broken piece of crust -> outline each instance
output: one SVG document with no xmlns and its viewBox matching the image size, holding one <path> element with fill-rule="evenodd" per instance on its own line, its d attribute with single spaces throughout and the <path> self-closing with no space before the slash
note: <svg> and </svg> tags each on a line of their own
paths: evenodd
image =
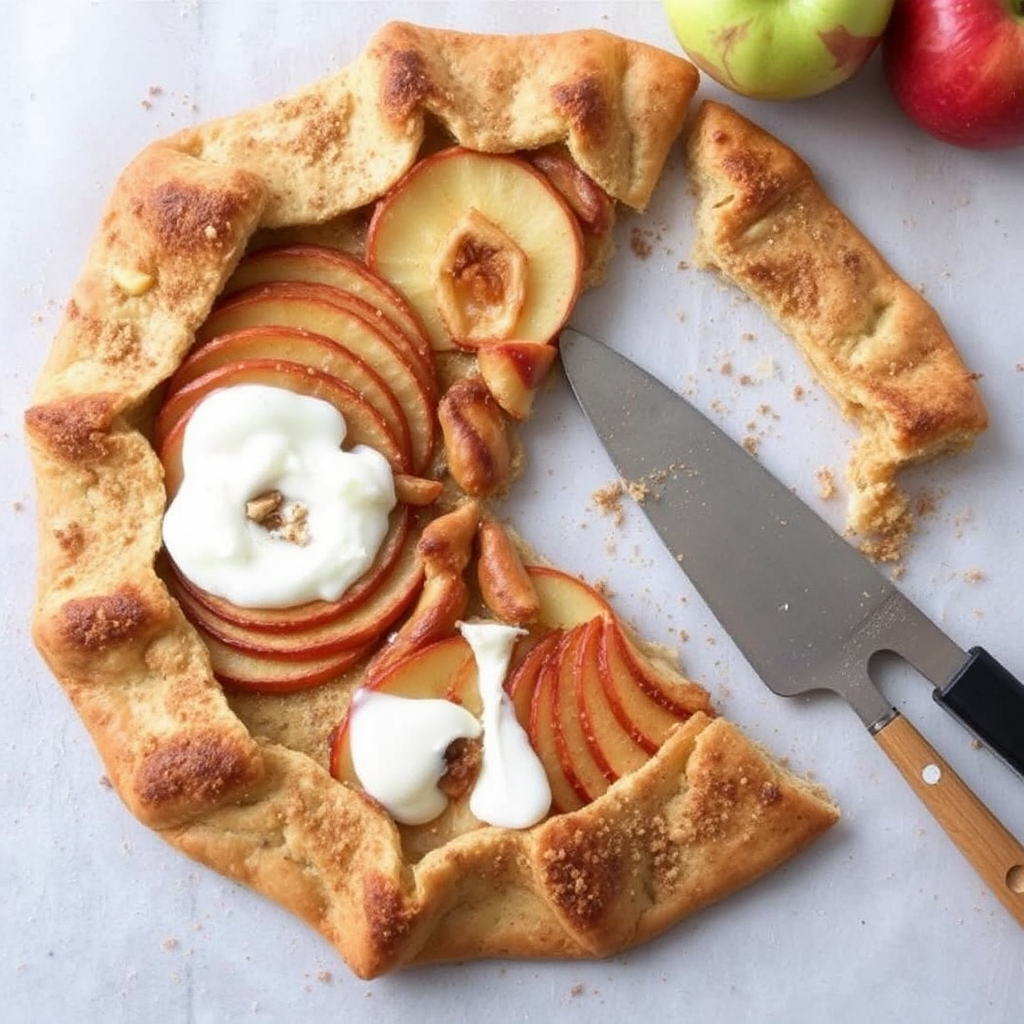
<svg viewBox="0 0 1024 1024">
<path fill-rule="evenodd" d="M 935 310 L 887 264 L 884 258 L 823 191 L 807 164 L 789 147 L 724 104 L 705 102 L 696 115 L 688 140 L 689 169 L 698 192 L 696 264 L 716 269 L 756 300 L 793 339 L 846 415 L 861 431 L 846 472 L 849 489 L 847 529 L 860 536 L 864 552 L 879 560 L 898 561 L 913 525 L 908 497 L 896 482 L 899 470 L 908 465 L 967 448 L 987 423 L 986 412 L 973 380 Z"/>
</svg>

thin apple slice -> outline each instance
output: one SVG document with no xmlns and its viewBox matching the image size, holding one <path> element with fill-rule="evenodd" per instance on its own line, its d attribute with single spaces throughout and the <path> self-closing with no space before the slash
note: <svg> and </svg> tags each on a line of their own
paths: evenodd
<svg viewBox="0 0 1024 1024">
<path fill-rule="evenodd" d="M 430 344 L 421 322 L 400 293 L 353 255 L 327 246 L 304 244 L 292 244 L 270 247 L 248 254 L 240 263 L 220 294 L 224 297 L 253 286 L 280 281 L 294 281 L 329 285 L 351 293 L 400 327 L 428 364 L 432 357 Z"/>
<path fill-rule="evenodd" d="M 387 384 L 372 366 L 348 349 L 321 335 L 298 329 L 271 325 L 246 328 L 220 336 L 194 350 L 170 380 L 164 398 L 165 403 L 182 388 L 206 373 L 232 364 L 254 359 L 278 359 L 312 367 L 338 379 L 353 388 L 379 413 L 406 453 L 411 466 L 413 459 L 413 450 L 410 431 L 404 409 Z"/>
<path fill-rule="evenodd" d="M 624 658 L 619 640 L 621 629 L 617 622 L 607 621 L 603 626 L 601 642 L 598 651 L 600 677 L 604 692 L 615 716 L 630 737 L 649 754 L 655 753 L 680 721 L 680 716 L 672 712 L 662 703 L 651 697 L 640 685 L 628 662 Z"/>
<path fill-rule="evenodd" d="M 217 303 L 196 334 L 197 341 L 204 342 L 224 332 L 218 325 L 225 310 L 249 308 L 251 303 L 284 301 L 296 299 L 331 305 L 373 329 L 406 358 L 416 374 L 424 391 L 433 396 L 436 390 L 436 381 L 432 359 L 424 356 L 415 338 L 411 338 L 390 318 L 353 293 L 324 283 L 297 281 L 275 281 L 238 292 Z M 287 323 L 283 326 L 305 326 Z M 264 320 L 257 322 L 272 323 L 278 322 Z M 241 326 L 255 326 L 254 322 Z"/>
<path fill-rule="evenodd" d="M 263 694 L 282 694 L 315 687 L 337 678 L 345 672 L 353 668 L 370 653 L 370 646 L 343 651 L 328 655 L 302 660 L 283 660 L 254 655 L 225 645 L 207 635 L 202 638 L 210 656 L 212 669 L 216 677 L 225 687 Z"/>
<path fill-rule="evenodd" d="M 175 495 L 183 477 L 182 450 L 188 420 L 198 403 L 215 389 L 241 384 L 264 384 L 319 398 L 330 403 L 343 415 L 347 426 L 346 446 L 367 445 L 382 454 L 396 473 L 409 471 L 406 454 L 377 412 L 354 389 L 333 377 L 299 364 L 270 360 L 249 360 L 210 371 L 182 388 L 166 402 L 158 417 L 154 432 L 155 441 L 165 474 L 165 489 L 169 500 Z"/>
<path fill-rule="evenodd" d="M 533 630 L 529 636 L 536 637 L 518 663 L 512 666 L 506 677 L 505 688 L 512 702 L 516 717 L 522 727 L 528 730 L 531 716 L 531 708 L 540 673 L 548 657 L 559 643 L 563 634 L 563 630 L 554 630 L 541 635 Z"/>
<path fill-rule="evenodd" d="M 202 633 L 224 645 L 254 656 L 265 656 L 277 661 L 304 660 L 365 646 L 369 642 L 380 639 L 417 596 L 422 585 L 423 571 L 414 545 L 408 544 L 384 579 L 364 601 L 325 622 L 287 632 L 255 631 L 221 618 L 183 589 L 177 591 L 175 595 L 185 614 Z"/>
<path fill-rule="evenodd" d="M 243 328 L 272 325 L 296 328 L 325 336 L 350 351 L 371 366 L 388 386 L 405 412 L 414 449 L 412 472 L 423 472 L 431 461 L 436 435 L 434 414 L 438 386 L 431 367 L 428 373 L 418 368 L 409 352 L 380 329 L 383 321 L 371 322 L 352 302 L 347 305 L 337 299 L 342 293 L 328 287 L 285 282 L 277 285 L 260 286 L 237 293 L 212 311 L 197 335 L 200 343 Z"/>
<path fill-rule="evenodd" d="M 612 617 L 611 608 L 595 589 L 577 577 L 549 566 L 530 565 L 526 567 L 539 601 L 538 621 L 550 628 L 571 628 L 596 617 Z"/>
<path fill-rule="evenodd" d="M 410 525 L 409 509 L 401 506 L 392 511 L 388 532 L 370 568 L 334 602 L 316 601 L 288 608 L 244 608 L 200 588 L 190 581 L 172 564 L 169 571 L 173 576 L 172 586 L 175 590 L 184 589 L 193 600 L 208 609 L 216 618 L 253 632 L 289 633 L 314 627 L 337 618 L 367 600 L 389 575 L 408 540 Z"/>
<path fill-rule="evenodd" d="M 585 632 L 578 648 L 575 670 L 575 696 L 580 728 L 595 760 L 608 780 L 612 781 L 641 767 L 650 756 L 618 719 L 605 691 L 601 676 L 599 656 L 606 620 L 594 619 L 581 627 Z"/>
<path fill-rule="evenodd" d="M 654 660 L 644 655 L 631 640 L 622 626 L 616 623 L 615 642 L 620 650 L 620 656 L 633 674 L 642 690 L 650 697 L 680 719 L 685 719 L 698 710 L 712 715 L 709 693 L 703 687 L 663 668 Z"/>
<path fill-rule="evenodd" d="M 581 723 L 577 698 L 577 677 L 580 659 L 589 623 L 572 628 L 560 646 L 548 659 L 543 672 L 551 674 L 553 714 L 553 725 L 558 753 L 564 774 L 580 798 L 586 803 L 598 798 L 616 778 L 600 751 L 591 747 Z"/>
<path fill-rule="evenodd" d="M 527 731 L 530 742 L 544 767 L 552 793 L 552 810 L 556 813 L 566 813 L 580 808 L 587 803 L 566 775 L 559 752 L 555 723 L 555 681 L 557 677 L 559 652 L 565 641 L 566 634 L 561 634 L 542 663 L 533 692 Z"/>
<path fill-rule="evenodd" d="M 507 414 L 518 420 L 525 420 L 531 412 L 536 392 L 556 356 L 555 346 L 545 342 L 510 340 L 482 346 L 477 351 L 477 362 L 481 377 L 496 402 Z"/>
<path fill-rule="evenodd" d="M 461 677 L 466 682 L 468 668 L 474 664 L 472 650 L 460 634 L 410 652 L 394 663 L 374 681 L 370 688 L 374 691 L 412 699 L 447 699 L 454 682 Z M 351 705 L 331 738 L 330 770 L 334 778 L 359 788 L 360 784 L 352 762 L 350 744 L 349 726 L 351 711 Z"/>
<path fill-rule="evenodd" d="M 450 349 L 455 344 L 466 347 L 509 338 L 547 342 L 554 337 L 567 319 L 581 287 L 583 263 L 582 235 L 576 217 L 547 178 L 523 159 L 453 147 L 429 156 L 415 165 L 376 207 L 368 230 L 367 264 L 404 294 L 423 322 L 434 350 Z"/>
</svg>

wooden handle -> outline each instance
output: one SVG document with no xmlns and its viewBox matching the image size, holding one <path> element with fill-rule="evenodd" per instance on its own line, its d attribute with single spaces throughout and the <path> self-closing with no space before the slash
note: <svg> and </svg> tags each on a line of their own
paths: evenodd
<svg viewBox="0 0 1024 1024">
<path fill-rule="evenodd" d="M 908 720 L 899 714 L 875 734 L 875 738 L 915 792 L 988 886 L 1019 923 L 1024 927 L 1024 848 L 946 763 Z"/>
</svg>

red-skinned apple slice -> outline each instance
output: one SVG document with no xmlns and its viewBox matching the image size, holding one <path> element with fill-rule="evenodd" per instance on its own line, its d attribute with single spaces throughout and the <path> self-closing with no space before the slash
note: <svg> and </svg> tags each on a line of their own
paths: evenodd
<svg viewBox="0 0 1024 1024">
<path fill-rule="evenodd" d="M 606 620 L 594 619 L 582 627 L 584 635 L 578 646 L 575 670 L 575 695 L 580 727 L 595 759 L 610 781 L 638 769 L 649 759 L 649 753 L 632 736 L 618 719 L 605 691 L 601 676 L 599 656 Z"/>
<path fill-rule="evenodd" d="M 417 341 L 407 335 L 395 322 L 354 293 L 322 283 L 301 281 L 274 281 L 237 292 L 217 303 L 195 335 L 200 344 L 226 332 L 219 327 L 228 310 L 243 310 L 257 306 L 298 299 L 316 304 L 328 304 L 348 314 L 351 320 L 358 320 L 373 329 L 406 358 L 425 392 L 433 398 L 436 393 L 436 380 L 432 361 L 426 359 L 421 353 Z M 264 319 L 255 322 L 265 323 L 278 323 L 278 321 Z M 306 326 L 302 324 L 286 323 L 282 326 Z M 255 326 L 254 322 L 241 326 Z"/>
<path fill-rule="evenodd" d="M 253 655 L 266 656 L 277 661 L 301 660 L 328 655 L 364 646 L 374 640 L 379 640 L 416 597 L 422 585 L 423 571 L 414 546 L 406 545 L 385 578 L 365 600 L 330 620 L 290 631 L 269 632 L 252 630 L 221 618 L 183 589 L 177 591 L 176 596 L 185 614 L 202 633 L 226 646 Z"/>
<path fill-rule="evenodd" d="M 281 281 L 293 281 L 329 285 L 351 293 L 397 325 L 415 346 L 423 360 L 429 364 L 432 357 L 430 343 L 418 318 L 402 295 L 383 279 L 369 270 L 365 263 L 348 253 L 331 247 L 305 244 L 294 244 L 266 248 L 247 255 L 240 263 L 221 292 L 222 298 L 253 286 Z"/>
<path fill-rule="evenodd" d="M 511 699 L 517 720 L 523 728 L 529 730 L 533 697 L 536 689 L 540 673 L 547 659 L 560 642 L 564 631 L 556 629 L 544 635 L 535 641 L 519 663 L 509 670 L 505 682 L 505 689 Z"/>
<path fill-rule="evenodd" d="M 538 621 L 550 628 L 571 628 L 598 616 L 611 618 L 612 612 L 606 601 L 590 586 L 577 577 L 557 569 L 539 565 L 530 565 L 526 567 L 539 600 Z"/>
<path fill-rule="evenodd" d="M 376 692 L 414 699 L 450 699 L 449 692 L 468 701 L 467 691 L 453 690 L 453 686 L 461 680 L 462 685 L 475 685 L 474 661 L 472 651 L 460 634 L 437 642 L 409 653 L 394 663 L 374 681 L 370 689 Z M 360 787 L 351 759 L 349 728 L 351 706 L 332 737 L 330 760 L 331 774 L 338 780 Z"/>
<path fill-rule="evenodd" d="M 297 329 L 270 325 L 247 328 L 219 336 L 195 350 L 184 362 L 169 382 L 164 401 L 168 401 L 182 388 L 206 373 L 235 363 L 256 359 L 283 360 L 312 367 L 342 381 L 357 391 L 381 416 L 413 463 L 413 450 L 409 427 L 404 410 L 386 383 L 366 361 L 346 348 L 323 336 Z"/>
<path fill-rule="evenodd" d="M 477 354 L 477 361 L 481 377 L 497 403 L 506 413 L 518 420 L 525 420 L 530 414 L 537 389 L 544 378 L 556 355 L 556 350 L 553 345 L 543 342 L 510 340 L 497 342 L 479 347 Z"/>
<path fill-rule="evenodd" d="M 307 366 L 275 360 L 249 360 L 213 370 L 183 387 L 167 401 L 158 416 L 154 434 L 165 475 L 165 487 L 169 500 L 175 495 L 183 476 L 182 449 L 187 422 L 197 404 L 214 390 L 241 384 L 261 384 L 281 388 L 327 401 L 341 413 L 347 425 L 346 447 L 362 444 L 375 449 L 388 461 L 394 472 L 407 472 L 409 468 L 406 454 L 377 412 L 354 389 L 333 377 Z"/>
<path fill-rule="evenodd" d="M 251 631 L 292 633 L 317 626 L 336 618 L 366 601 L 388 576 L 408 539 L 410 517 L 408 508 L 398 507 L 392 513 L 388 532 L 371 567 L 335 602 L 317 601 L 288 608 L 244 608 L 195 586 L 172 565 L 170 571 L 173 575 L 175 588 L 184 589 L 193 600 L 207 609 L 219 619 Z"/>
<path fill-rule="evenodd" d="M 255 656 L 222 644 L 212 637 L 204 636 L 204 643 L 210 654 L 212 668 L 219 681 L 226 687 L 264 694 L 282 694 L 315 687 L 336 678 L 359 663 L 371 651 L 370 647 L 356 648 L 316 658 L 301 660 L 280 660 L 263 656 Z"/>
<path fill-rule="evenodd" d="M 368 266 L 404 294 L 423 322 L 434 350 L 450 349 L 453 343 L 466 347 L 508 338 L 549 342 L 566 321 L 581 287 L 583 263 L 582 236 L 577 218 L 546 177 L 523 159 L 453 147 L 429 156 L 417 163 L 376 206 L 369 228 L 366 246 Z"/>
<path fill-rule="evenodd" d="M 633 674 L 642 690 L 650 697 L 680 719 L 685 719 L 698 709 L 711 714 L 710 699 L 706 689 L 660 667 L 655 660 L 646 656 L 638 650 L 621 625 L 615 622 L 614 640 L 620 651 L 620 656 Z"/>
<path fill-rule="evenodd" d="M 350 351 L 373 368 L 387 385 L 405 412 L 414 449 L 413 472 L 422 472 L 430 462 L 436 435 L 435 411 L 437 388 L 432 369 L 426 374 L 415 365 L 409 354 L 380 330 L 380 324 L 368 321 L 351 303 L 347 306 L 335 299 L 342 293 L 328 287 L 285 282 L 277 285 L 258 286 L 233 295 L 223 304 L 214 309 L 197 335 L 200 342 L 247 327 L 272 325 L 296 328 L 325 336 Z"/>
<path fill-rule="evenodd" d="M 631 738 L 649 754 L 655 753 L 681 719 L 679 714 L 674 713 L 642 688 L 629 663 L 624 658 L 619 640 L 621 628 L 616 622 L 608 621 L 603 626 L 598 655 L 600 675 L 603 688 L 615 716 Z"/>
<path fill-rule="evenodd" d="M 602 755 L 600 759 L 588 741 L 580 720 L 577 698 L 577 677 L 581 648 L 586 639 L 587 624 L 581 624 L 569 632 L 560 646 L 549 658 L 545 665 L 540 684 L 552 686 L 553 727 L 558 754 L 565 776 L 582 801 L 588 803 L 601 795 L 615 777 Z"/>
<path fill-rule="evenodd" d="M 559 651 L 564 643 L 567 634 L 561 634 L 542 663 L 532 695 L 527 732 L 532 746 L 544 767 L 552 793 L 552 809 L 560 814 L 581 808 L 587 802 L 577 791 L 565 773 L 559 751 L 554 718 L 555 680 L 557 676 Z"/>
</svg>

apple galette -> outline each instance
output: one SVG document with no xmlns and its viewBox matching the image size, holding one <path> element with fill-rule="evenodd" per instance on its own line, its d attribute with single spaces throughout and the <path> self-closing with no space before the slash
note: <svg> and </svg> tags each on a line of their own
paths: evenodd
<svg viewBox="0 0 1024 1024">
<path fill-rule="evenodd" d="M 128 166 L 113 192 L 26 418 L 40 492 L 40 581 L 34 629 L 38 645 L 92 734 L 113 784 L 132 812 L 182 851 L 278 901 L 313 924 L 363 978 L 412 963 L 482 956 L 598 956 L 641 942 L 769 870 L 832 825 L 838 813 L 823 793 L 792 775 L 712 711 L 706 690 L 681 676 L 633 635 L 596 588 L 535 559 L 493 512 L 523 458 L 514 432 L 557 354 L 554 342 L 582 287 L 598 282 L 610 258 L 615 206 L 645 207 L 698 82 L 690 64 L 653 48 L 596 31 L 516 38 L 474 36 L 389 24 L 349 67 L 286 99 L 152 143 Z"/>
<path fill-rule="evenodd" d="M 726 105 L 708 101 L 698 110 L 688 142 L 690 172 L 698 191 L 696 264 L 716 269 L 761 304 L 795 342 L 847 417 L 857 424 L 861 434 L 847 468 L 849 531 L 858 535 L 863 551 L 878 560 L 898 561 L 913 526 L 910 501 L 896 478 L 903 467 L 968 448 L 987 423 L 986 412 L 973 379 L 934 308 L 895 272 L 877 250 L 825 194 L 808 165 L 791 148 Z"/>
</svg>

